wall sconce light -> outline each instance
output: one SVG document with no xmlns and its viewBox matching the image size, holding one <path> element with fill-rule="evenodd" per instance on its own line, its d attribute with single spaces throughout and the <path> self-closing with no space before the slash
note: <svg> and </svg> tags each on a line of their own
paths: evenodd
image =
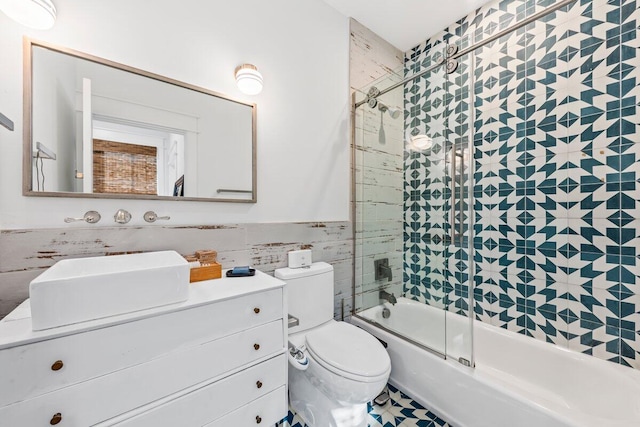
<svg viewBox="0 0 640 427">
<path fill-rule="evenodd" d="M 56 9 L 51 0 L 0 0 L 0 10 L 17 22 L 25 26 L 35 29 L 43 30 L 50 29 L 54 25 L 56 18 Z"/>
<path fill-rule="evenodd" d="M 235 73 L 236 83 L 240 91 L 248 95 L 257 95 L 262 91 L 263 85 L 263 79 L 261 73 L 258 72 L 257 67 L 251 64 L 242 64 L 236 68 Z"/>
</svg>

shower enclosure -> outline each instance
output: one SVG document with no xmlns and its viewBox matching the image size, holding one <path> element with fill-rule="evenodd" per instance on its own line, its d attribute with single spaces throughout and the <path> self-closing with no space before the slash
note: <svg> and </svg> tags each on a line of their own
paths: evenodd
<svg viewBox="0 0 640 427">
<path fill-rule="evenodd" d="M 431 49 L 429 57 L 411 69 L 393 73 L 356 93 L 354 97 L 354 109 L 356 270 L 355 309 L 356 315 L 443 357 L 453 357 L 466 365 L 473 365 L 472 325 L 473 317 L 468 315 L 472 302 L 469 297 L 473 293 L 469 272 L 471 268 L 469 254 L 472 202 L 469 189 L 471 172 L 470 149 L 472 118 L 469 112 L 472 94 L 472 55 L 453 58 L 466 45 L 462 43 L 436 46 Z M 408 74 L 421 76 L 407 82 L 402 79 Z M 417 304 L 434 309 L 424 313 Z M 451 315 L 458 317 L 452 322 Z"/>
<path fill-rule="evenodd" d="M 542 104 L 546 94 L 567 90 L 550 77 L 568 77 L 560 62 L 546 54 L 552 47 L 549 41 L 534 45 L 534 35 L 545 31 L 547 21 L 568 19 L 550 14 L 556 11 L 566 12 L 573 1 L 564 0 L 545 7 L 537 6 L 521 10 L 514 22 L 470 23 L 477 31 L 460 30 L 462 36 L 414 47 L 402 68 L 356 91 L 353 97 L 355 264 L 354 315 L 444 358 L 451 358 L 467 366 L 474 366 L 473 337 L 474 316 L 486 321 L 503 318 L 525 335 L 537 328 L 529 316 L 534 315 L 536 301 L 530 300 L 535 267 L 529 257 L 538 250 L 546 255 L 546 242 L 539 249 L 531 239 L 536 176 L 532 161 L 549 143 L 548 127 L 555 116 L 540 118 L 541 111 L 549 111 L 555 104 L 534 105 L 534 97 Z M 512 265 L 506 254 L 519 253 L 516 278 L 522 285 L 494 279 L 497 260 Z M 519 319 L 496 314 L 494 303 L 502 310 L 518 305 Z M 476 260 L 481 259 L 490 267 L 476 268 Z M 500 238 L 510 232 L 518 241 Z M 512 199 L 517 218 L 508 210 Z M 546 177 L 555 171 L 538 168 Z M 567 60 L 565 50 L 557 58 Z M 475 254 L 482 249 L 484 258 Z"/>
</svg>

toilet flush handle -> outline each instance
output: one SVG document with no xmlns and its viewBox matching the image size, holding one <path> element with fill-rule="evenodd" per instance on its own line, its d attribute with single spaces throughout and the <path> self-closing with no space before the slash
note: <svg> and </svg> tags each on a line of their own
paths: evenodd
<svg viewBox="0 0 640 427">
<path fill-rule="evenodd" d="M 290 328 L 294 327 L 299 326 L 299 320 L 298 318 L 293 316 L 290 314 L 288 314 L 288 327 Z"/>
</svg>

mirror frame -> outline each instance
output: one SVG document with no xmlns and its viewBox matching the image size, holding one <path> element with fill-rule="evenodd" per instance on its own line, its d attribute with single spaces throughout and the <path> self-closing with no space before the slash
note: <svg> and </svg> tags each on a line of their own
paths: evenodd
<svg viewBox="0 0 640 427">
<path fill-rule="evenodd" d="M 233 203 L 257 203 L 257 105 L 253 103 L 247 103 L 207 89 L 102 58 L 53 44 L 24 37 L 23 42 L 23 180 L 23 196 L 48 197 L 88 198 L 111 199 L 135 199 L 179 201 L 222 202 Z M 33 47 L 39 47 L 54 51 L 156 80 L 183 88 L 251 107 L 252 111 L 252 188 L 251 199 L 236 199 L 164 196 L 129 194 L 59 192 L 45 191 L 33 191 L 33 177 L 32 158 L 33 154 L 32 131 L 32 114 L 33 108 L 32 89 L 33 61 L 32 63 Z"/>
</svg>

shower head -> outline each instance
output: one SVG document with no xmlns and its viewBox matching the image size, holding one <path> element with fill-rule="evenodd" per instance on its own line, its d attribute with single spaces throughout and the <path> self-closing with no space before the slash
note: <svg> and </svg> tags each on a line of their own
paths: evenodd
<svg viewBox="0 0 640 427">
<path fill-rule="evenodd" d="M 391 107 L 383 103 L 375 98 L 369 97 L 367 101 L 370 108 L 378 108 L 382 113 L 387 112 L 394 119 L 398 118 L 402 110 L 397 107 Z"/>
<path fill-rule="evenodd" d="M 378 108 L 382 113 L 386 112 L 394 119 L 398 118 L 400 114 L 401 110 L 398 108 L 394 107 L 390 107 L 386 105 L 379 102 L 378 104 Z"/>
<path fill-rule="evenodd" d="M 385 112 L 386 112 L 394 119 L 398 118 L 401 112 L 400 108 L 394 107 L 390 107 L 386 105 L 379 101 L 378 102 L 378 109 L 384 113 Z"/>
</svg>

